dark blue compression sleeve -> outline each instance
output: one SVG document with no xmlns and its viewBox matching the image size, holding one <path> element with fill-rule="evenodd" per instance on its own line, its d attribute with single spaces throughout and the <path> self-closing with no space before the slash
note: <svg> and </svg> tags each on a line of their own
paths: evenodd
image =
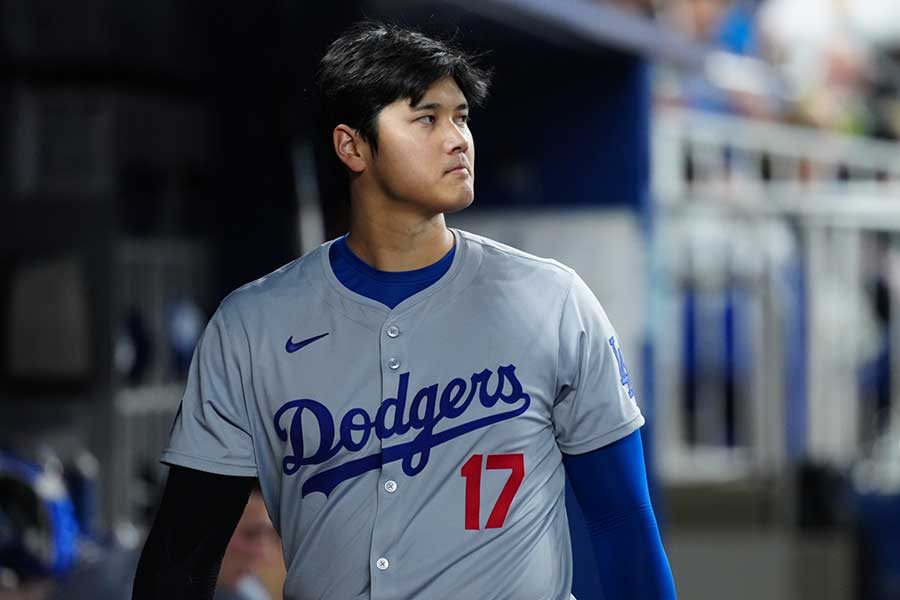
<svg viewBox="0 0 900 600">
<path fill-rule="evenodd" d="M 571 484 L 583 513 L 596 559 L 605 600 L 671 600 L 676 598 L 673 577 L 661 540 L 649 495 L 640 431 L 636 431 L 628 436 L 605 447 L 580 455 L 564 455 L 563 461 Z"/>
</svg>

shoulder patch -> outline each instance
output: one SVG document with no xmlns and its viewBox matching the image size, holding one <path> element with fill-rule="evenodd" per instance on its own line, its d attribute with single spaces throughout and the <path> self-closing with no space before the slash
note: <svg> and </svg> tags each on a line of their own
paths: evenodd
<svg viewBox="0 0 900 600">
<path fill-rule="evenodd" d="M 634 392 L 630 376 L 623 357 L 621 349 L 618 346 L 615 337 L 613 336 L 609 338 L 608 342 L 617 361 L 619 372 L 621 385 L 626 387 L 629 399 L 634 397 Z"/>
</svg>

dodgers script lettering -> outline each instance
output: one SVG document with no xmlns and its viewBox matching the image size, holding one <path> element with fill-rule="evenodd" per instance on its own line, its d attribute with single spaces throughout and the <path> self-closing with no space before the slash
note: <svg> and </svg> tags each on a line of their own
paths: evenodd
<svg viewBox="0 0 900 600">
<path fill-rule="evenodd" d="M 337 466 L 318 472 L 305 481 L 302 487 L 302 497 L 316 491 L 328 495 L 340 483 L 391 462 L 400 460 L 405 474 L 415 476 L 426 467 L 432 448 L 468 433 L 523 414 L 529 407 L 531 400 L 515 373 L 516 367 L 512 364 L 498 366 L 496 374 L 488 369 L 473 373 L 469 379 L 454 378 L 442 389 L 436 384 L 423 387 L 416 392 L 407 406 L 410 373 L 400 375 L 397 393 L 383 401 L 376 414 L 372 416 L 362 408 L 350 408 L 338 422 L 323 403 L 307 398 L 289 401 L 279 408 L 272 419 L 280 440 L 289 443 L 290 451 L 283 459 L 282 466 L 285 475 L 294 475 L 302 466 L 321 464 L 337 455 L 342 449 L 354 454 L 362 450 L 373 434 L 382 441 L 413 430 L 419 432 L 413 440 L 385 448 L 381 452 L 351 459 Z M 462 418 L 475 399 L 484 407 L 495 411 L 491 414 L 466 421 Z M 304 425 L 318 428 L 318 445 L 313 448 L 305 448 L 303 432 Z M 444 420 L 465 421 L 435 432 L 436 426 Z"/>
</svg>

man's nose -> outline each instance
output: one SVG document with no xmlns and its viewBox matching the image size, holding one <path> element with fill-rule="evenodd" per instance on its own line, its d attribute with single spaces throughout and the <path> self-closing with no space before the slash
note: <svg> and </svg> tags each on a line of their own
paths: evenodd
<svg viewBox="0 0 900 600">
<path fill-rule="evenodd" d="M 451 121 L 447 127 L 448 134 L 447 132 L 445 143 L 446 147 L 448 153 L 453 154 L 459 152 L 466 152 L 469 148 L 469 139 L 462 130 L 455 122 Z"/>
</svg>

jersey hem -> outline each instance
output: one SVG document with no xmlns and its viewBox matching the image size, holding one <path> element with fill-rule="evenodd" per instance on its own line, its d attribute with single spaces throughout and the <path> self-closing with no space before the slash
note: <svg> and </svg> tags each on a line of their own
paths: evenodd
<svg viewBox="0 0 900 600">
<path fill-rule="evenodd" d="M 625 437 L 638 429 L 645 424 L 645 420 L 642 414 L 638 413 L 634 418 L 622 425 L 607 433 L 584 442 L 564 447 L 560 444 L 560 449 L 564 454 L 573 455 L 584 454 L 613 443 Z"/>
<path fill-rule="evenodd" d="M 224 463 L 196 457 L 171 450 L 165 450 L 160 457 L 160 462 L 172 466 L 181 466 L 215 474 L 236 476 L 257 477 L 258 473 L 257 467 L 253 466 L 239 465 Z"/>
</svg>

